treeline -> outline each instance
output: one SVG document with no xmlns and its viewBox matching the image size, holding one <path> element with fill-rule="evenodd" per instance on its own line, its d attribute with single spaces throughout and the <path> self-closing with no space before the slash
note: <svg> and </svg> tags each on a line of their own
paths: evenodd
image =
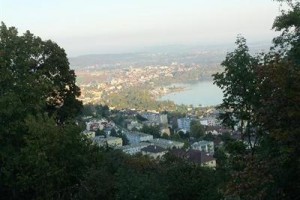
<svg viewBox="0 0 300 200">
<path fill-rule="evenodd" d="M 108 98 L 110 100 L 106 102 L 110 105 L 120 109 L 131 108 L 133 108 L 139 110 L 156 110 L 160 111 L 169 110 L 174 110 L 178 109 L 174 102 L 170 101 L 158 101 L 152 97 L 154 96 L 150 94 L 151 90 L 152 90 L 151 87 L 142 86 L 140 87 L 133 87 L 125 88 L 121 91 L 117 93 L 110 94 Z"/>
<path fill-rule="evenodd" d="M 236 49 L 232 52 L 228 53 L 222 64 L 224 71 L 214 75 L 214 82 L 224 91 L 224 96 L 223 103 L 218 107 L 224 111 L 221 116 L 223 123 L 232 128 L 238 127 L 241 135 L 241 139 L 247 143 L 247 147 L 246 151 L 241 151 L 232 161 L 235 167 L 228 169 L 231 175 L 229 181 L 226 185 L 225 195 L 243 199 L 300 199 L 300 147 L 299 143 L 300 135 L 300 111 L 299 107 L 300 85 L 300 1 L 281 1 L 287 3 L 288 9 L 275 19 L 273 27 L 276 31 L 281 31 L 281 35 L 273 39 L 273 46 L 268 53 L 252 56 L 249 52 L 245 37 L 238 36 L 236 43 Z"/>
</svg>

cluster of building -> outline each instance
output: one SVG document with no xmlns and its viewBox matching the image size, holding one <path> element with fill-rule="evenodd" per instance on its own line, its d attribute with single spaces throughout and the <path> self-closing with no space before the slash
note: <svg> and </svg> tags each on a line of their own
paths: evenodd
<svg viewBox="0 0 300 200">
<path fill-rule="evenodd" d="M 121 90 L 125 88 L 136 86 L 140 86 L 145 84 L 153 86 L 155 81 L 159 80 L 163 80 L 166 78 L 173 78 L 175 74 L 198 70 L 201 66 L 197 65 L 187 67 L 183 65 L 177 64 L 176 63 L 169 66 L 160 66 L 162 65 L 154 66 L 139 67 L 131 68 L 133 67 L 125 68 L 119 68 L 107 70 L 95 71 L 89 71 L 88 74 L 89 78 L 86 80 L 90 80 L 87 82 L 80 82 L 81 94 L 80 100 L 81 100 L 85 103 L 99 103 L 104 94 L 108 95 L 112 93 L 117 93 Z M 153 87 L 150 94 L 156 95 L 160 95 L 163 93 L 167 93 L 168 88 Z M 88 76 L 86 72 L 77 71 L 76 72 L 79 77 L 84 76 Z"/>
<path fill-rule="evenodd" d="M 199 117 L 191 116 L 180 118 L 177 119 L 178 131 L 181 131 L 185 133 L 191 131 L 191 122 L 194 121 L 199 121 L 199 122 L 205 129 L 205 134 L 211 134 L 216 136 L 217 135 L 221 135 L 225 133 L 229 133 L 233 130 L 224 127 L 223 125 L 222 127 L 220 120 L 218 119 L 219 113 L 217 110 L 212 108 L 212 109 L 207 110 L 206 114 L 203 116 Z"/>
<path fill-rule="evenodd" d="M 144 125 L 152 126 L 153 125 L 158 125 L 162 127 L 160 130 L 160 134 L 162 134 L 164 129 L 170 129 L 167 127 L 172 126 L 168 121 L 168 117 L 167 114 L 154 113 L 150 112 L 134 113 L 140 115 L 144 120 L 126 119 L 126 128 L 116 125 L 113 121 L 109 121 L 105 119 L 96 120 L 94 119 L 89 119 L 86 123 L 86 129 L 83 133 L 89 138 L 98 146 L 107 147 L 118 149 L 129 155 L 134 155 L 138 153 L 149 156 L 156 159 L 161 158 L 168 152 L 177 157 L 183 158 L 191 162 L 211 167 L 215 167 L 216 161 L 214 157 L 213 158 L 215 145 L 213 141 L 206 141 L 204 140 L 200 141 L 190 140 L 189 148 L 186 148 L 186 146 L 183 142 L 160 138 L 154 138 L 153 135 L 147 134 L 140 131 Z M 190 124 L 193 120 L 197 120 L 206 127 L 206 133 L 210 133 L 214 135 L 222 134 L 226 130 L 219 125 L 218 120 L 211 115 L 198 119 L 191 117 L 178 118 L 177 121 L 178 130 L 184 130 L 188 132 L 190 131 Z M 124 145 L 122 136 L 126 137 L 129 143 L 130 144 Z M 100 130 L 106 134 L 103 135 L 96 135 L 97 130 Z M 112 135 L 112 129 L 118 133 L 117 135 Z"/>
</svg>

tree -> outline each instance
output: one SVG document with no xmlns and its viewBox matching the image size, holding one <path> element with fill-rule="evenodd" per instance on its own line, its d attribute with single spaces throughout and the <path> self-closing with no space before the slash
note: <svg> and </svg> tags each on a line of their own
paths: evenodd
<svg viewBox="0 0 300 200">
<path fill-rule="evenodd" d="M 274 46 L 269 53 L 265 55 L 261 65 L 258 71 L 258 77 L 260 81 L 261 100 L 260 98 L 261 107 L 258 111 L 258 118 L 264 129 L 265 134 L 259 159 L 266 161 L 266 166 L 270 169 L 269 174 L 274 179 L 269 188 L 270 193 L 276 194 L 276 198 L 281 199 L 296 199 L 300 197 L 300 185 L 298 180 L 300 179 L 300 150 L 299 146 L 300 134 L 299 135 L 300 127 L 299 123 L 300 119 L 300 110 L 299 106 L 300 102 L 299 95 L 300 97 L 300 1 L 282 1 L 287 3 L 288 10 L 282 11 L 282 14 L 275 19 L 273 27 L 276 31 L 282 31 L 281 35 L 273 40 Z"/>
<path fill-rule="evenodd" d="M 152 126 L 144 125 L 142 129 L 140 131 L 147 134 L 153 135 L 153 137 L 158 138 L 161 136 L 160 133 L 160 127 L 158 126 Z"/>
<path fill-rule="evenodd" d="M 237 148 L 233 146 L 236 150 L 243 150 L 238 152 L 235 164 L 235 169 L 231 172 L 232 176 L 227 186 L 227 194 L 233 194 L 242 199 L 299 199 L 300 195 L 300 186 L 299 182 L 300 174 L 300 154 L 299 141 L 300 137 L 299 130 L 300 112 L 299 108 L 300 100 L 300 16 L 300 1 L 285 0 L 288 10 L 283 10 L 281 15 L 276 18 L 273 25 L 273 29 L 277 31 L 282 31 L 281 35 L 273 40 L 274 44 L 269 53 L 263 55 L 258 64 L 253 70 L 256 77 L 255 86 L 257 91 L 254 95 L 256 103 L 251 103 L 251 105 L 259 104 L 261 106 L 253 106 L 252 113 L 261 133 L 261 139 L 255 155 L 251 156 L 247 155 L 242 148 Z M 247 74 L 243 74 L 239 77 L 247 76 Z"/>
<path fill-rule="evenodd" d="M 122 133 L 121 132 L 121 136 L 123 145 L 129 145 L 129 141 L 126 135 Z"/>
<path fill-rule="evenodd" d="M 112 128 L 110 134 L 110 136 L 117 137 L 119 136 L 117 132 L 114 128 Z"/>
<path fill-rule="evenodd" d="M 190 125 L 190 130 L 191 128 L 190 135 L 190 136 L 198 139 L 203 136 L 204 136 L 204 128 L 199 121 L 193 120 Z"/>
<path fill-rule="evenodd" d="M 220 116 L 224 124 L 233 128 L 237 125 L 240 129 L 241 134 L 243 141 L 247 135 L 249 144 L 252 148 L 252 144 L 250 140 L 251 135 L 253 135 L 253 127 L 255 127 L 255 121 L 253 113 L 258 104 L 257 82 L 255 72 L 256 67 L 258 63 L 258 60 L 250 55 L 248 47 L 246 44 L 246 39 L 238 35 L 236 42 L 236 49 L 232 52 L 227 54 L 225 60 L 221 64 L 224 68 L 223 72 L 214 74 L 213 76 L 215 84 L 223 90 L 224 96 L 223 101 L 219 108 L 225 111 Z"/>
<path fill-rule="evenodd" d="M 83 106 L 81 114 L 84 116 L 94 116 L 95 112 L 95 108 L 92 104 L 88 104 Z"/>
<path fill-rule="evenodd" d="M 170 137 L 167 133 L 164 132 L 162 135 L 162 138 L 167 139 L 171 138 Z"/>
<path fill-rule="evenodd" d="M 104 130 L 97 129 L 95 132 L 95 136 L 102 136 L 106 137 L 106 134 Z"/>
<path fill-rule="evenodd" d="M 70 199 L 75 195 L 80 187 L 80 182 L 83 178 L 85 173 L 90 167 L 90 160 L 89 155 L 92 155 L 90 143 L 88 139 L 83 139 L 79 133 L 78 126 L 69 124 L 61 126 L 57 126 L 55 120 L 47 117 L 48 116 L 41 116 L 33 117 L 31 116 L 26 119 L 26 125 L 28 128 L 28 133 L 25 138 L 25 146 L 21 149 L 19 157 L 15 157 L 18 159 L 18 167 L 20 170 L 16 171 L 16 180 L 15 185 L 18 191 L 23 198 L 34 199 L 38 198 L 41 199 Z"/>
<path fill-rule="evenodd" d="M 190 136 L 189 132 L 184 132 L 182 130 L 178 131 L 177 135 L 175 132 L 174 137 L 175 138 L 176 138 L 178 133 L 179 137 L 179 138 L 184 139 L 188 139 Z"/>
<path fill-rule="evenodd" d="M 80 89 L 75 83 L 75 72 L 69 68 L 69 63 L 65 51 L 52 41 L 44 41 L 40 38 L 35 36 L 28 31 L 21 36 L 18 36 L 18 30 L 13 27 L 7 28 L 3 22 L 0 27 L 0 54 L 1 76 L 0 83 L 1 87 L 0 91 L 1 97 L 5 96 L 17 99 L 22 103 L 22 112 L 33 114 L 37 112 L 47 112 L 50 114 L 55 114 L 58 121 L 61 123 L 77 115 L 81 108 L 81 102 L 76 99 L 80 94 Z M 1 98 L 1 103 L 7 103 L 9 106 L 8 98 Z"/>
<path fill-rule="evenodd" d="M 179 158 L 169 153 L 167 153 L 164 160 L 162 161 L 161 166 L 163 170 L 163 174 L 161 175 L 165 180 L 167 188 L 166 192 L 168 195 L 168 199 L 183 200 L 194 199 L 207 200 L 222 199 L 222 196 L 219 191 L 219 186 L 221 181 L 218 180 L 218 177 L 216 177 L 215 170 L 204 167 L 201 167 L 194 164 L 188 162 L 184 159 Z"/>
<path fill-rule="evenodd" d="M 4 23 L 1 23 L 0 30 L 0 123 L 0 191 L 3 196 L 18 198 L 18 186 L 15 185 L 19 183 L 17 174 L 23 169 L 19 169 L 21 152 L 25 148 L 29 148 L 30 143 L 26 142 L 26 138 L 30 133 L 30 127 L 25 123 L 28 116 L 37 116 L 46 114 L 55 118 L 57 125 L 63 126 L 63 124 L 71 123 L 79 112 L 82 106 L 81 102 L 76 99 L 80 95 L 80 91 L 75 82 L 75 74 L 73 70 L 70 70 L 68 60 L 64 50 L 55 43 L 49 40 L 44 42 L 41 38 L 35 36 L 28 31 L 20 37 L 16 28 L 12 27 L 8 28 Z"/>
</svg>

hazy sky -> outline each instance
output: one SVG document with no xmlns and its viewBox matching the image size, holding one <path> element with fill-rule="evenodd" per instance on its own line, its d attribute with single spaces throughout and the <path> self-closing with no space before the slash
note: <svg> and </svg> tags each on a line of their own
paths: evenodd
<svg viewBox="0 0 300 200">
<path fill-rule="evenodd" d="M 277 34 L 271 29 L 274 18 L 279 14 L 279 4 L 271 0 L 104 0 L 0 0 L 0 20 L 8 26 L 16 26 L 21 33 L 28 30 L 44 39 L 50 39 L 56 42 L 67 51 L 69 56 L 93 53 L 119 53 L 137 51 L 144 48 L 159 45 L 188 44 L 219 44 L 234 43 L 237 34 L 242 34 L 249 42 L 264 41 L 269 41 Z"/>
</svg>

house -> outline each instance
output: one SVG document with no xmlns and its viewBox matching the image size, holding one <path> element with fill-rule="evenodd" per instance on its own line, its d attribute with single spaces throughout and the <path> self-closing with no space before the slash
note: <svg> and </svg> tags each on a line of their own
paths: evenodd
<svg viewBox="0 0 300 200">
<path fill-rule="evenodd" d="M 190 126 L 192 119 L 190 118 L 184 117 L 186 118 L 181 118 L 177 119 L 178 129 L 183 129 L 189 132 L 190 132 Z"/>
<path fill-rule="evenodd" d="M 151 126 L 159 126 L 159 123 L 154 121 L 146 121 L 142 122 L 144 124 L 142 125 Z"/>
<path fill-rule="evenodd" d="M 149 141 L 153 139 L 153 135 L 147 134 L 140 132 L 135 131 L 131 132 L 130 133 L 129 131 L 124 133 L 129 141 L 130 144 L 137 144 L 141 142 L 144 142 Z"/>
<path fill-rule="evenodd" d="M 149 145 L 149 146 L 142 148 L 141 151 L 143 155 L 147 155 L 155 159 L 160 158 L 168 152 L 167 150 L 161 147 L 154 145 Z"/>
<path fill-rule="evenodd" d="M 200 120 L 200 124 L 206 126 L 214 126 L 218 124 L 218 120 L 216 118 L 212 117 L 204 117 L 206 118 L 201 118 Z"/>
<path fill-rule="evenodd" d="M 187 160 L 189 162 L 193 162 L 191 163 L 202 165 L 200 166 L 205 166 L 213 168 L 217 167 L 216 166 L 216 159 L 212 156 L 204 152 L 197 150 L 189 149 L 191 150 L 186 151 L 182 149 L 174 149 L 170 151 L 170 154 L 176 157 Z"/>
<path fill-rule="evenodd" d="M 159 118 L 160 116 L 160 124 L 168 124 L 168 119 L 167 114 L 160 114 Z"/>
<path fill-rule="evenodd" d="M 231 131 L 231 129 L 225 128 L 221 126 L 206 126 L 205 130 L 205 134 L 207 134 L 211 133 L 213 135 L 221 135 L 225 133 L 230 133 Z"/>
<path fill-rule="evenodd" d="M 162 134 L 167 134 L 169 137 L 171 133 L 170 134 L 170 129 L 167 127 L 162 127 L 161 126 L 160 131 Z"/>
<path fill-rule="evenodd" d="M 86 122 L 86 130 L 91 131 L 95 131 L 99 129 L 99 130 L 103 130 L 105 127 L 107 123 L 107 120 L 105 119 L 97 120 L 93 119 L 95 120 L 92 120 L 88 122 Z"/>
<path fill-rule="evenodd" d="M 191 146 L 192 149 L 201 151 L 211 154 L 215 153 L 214 152 L 214 145 L 213 141 L 209 141 L 201 140 L 203 141 L 194 142 Z"/>
<path fill-rule="evenodd" d="M 123 144 L 122 138 L 116 137 L 105 137 L 97 136 L 93 138 L 93 143 L 101 147 L 110 147 L 112 148 L 121 147 Z"/>
<path fill-rule="evenodd" d="M 141 116 L 148 120 L 151 124 L 168 124 L 168 121 L 167 114 L 162 114 L 147 112 L 143 113 L 142 112 Z"/>
<path fill-rule="evenodd" d="M 170 140 L 160 138 L 156 138 L 148 141 L 150 142 L 157 146 L 161 147 L 165 149 L 181 148 L 185 145 L 183 144 L 185 143 L 181 142 Z"/>
<path fill-rule="evenodd" d="M 131 155 L 137 154 L 137 153 L 141 152 L 141 149 L 146 147 L 150 145 L 151 145 L 151 143 L 141 142 L 142 143 L 130 144 L 132 145 L 127 145 L 120 147 L 116 148 L 121 150 L 125 153 Z"/>
</svg>

